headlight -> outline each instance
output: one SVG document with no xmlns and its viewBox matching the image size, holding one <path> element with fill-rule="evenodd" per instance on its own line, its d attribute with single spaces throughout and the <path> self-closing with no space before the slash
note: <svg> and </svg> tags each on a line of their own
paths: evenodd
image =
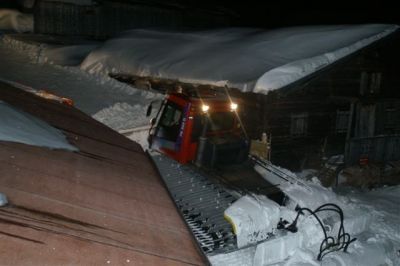
<svg viewBox="0 0 400 266">
<path fill-rule="evenodd" d="M 232 111 L 236 111 L 238 107 L 238 104 L 232 102 L 230 106 L 230 107 Z"/>
<path fill-rule="evenodd" d="M 209 106 L 204 104 L 202 106 L 202 110 L 203 112 L 207 112 L 209 110 Z"/>
</svg>

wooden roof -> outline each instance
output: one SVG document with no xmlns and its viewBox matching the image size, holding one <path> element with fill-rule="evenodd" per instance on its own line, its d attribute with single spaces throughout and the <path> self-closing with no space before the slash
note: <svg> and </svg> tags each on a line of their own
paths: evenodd
<svg viewBox="0 0 400 266">
<path fill-rule="evenodd" d="M 58 103 L 49 101 L 0 83 L 0 99 L 22 110 L 42 119 L 63 131 L 71 143 L 78 147 L 80 151 L 75 153 L 61 150 L 54 150 L 22 144 L 0 141 L 0 192 L 6 194 L 10 202 L 8 206 L 0 208 L 0 260 L 7 265 L 195 265 L 202 265 L 207 262 L 199 250 L 151 162 L 140 146 L 75 109 Z"/>
</svg>

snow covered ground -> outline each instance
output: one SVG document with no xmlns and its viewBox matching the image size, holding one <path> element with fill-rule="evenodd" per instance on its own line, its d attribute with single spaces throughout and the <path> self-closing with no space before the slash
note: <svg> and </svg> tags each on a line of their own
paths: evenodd
<svg viewBox="0 0 400 266">
<path fill-rule="evenodd" d="M 61 96 L 70 98 L 74 100 L 76 107 L 116 130 L 122 130 L 134 127 L 145 127 L 148 123 L 148 119 L 145 115 L 145 110 L 149 102 L 162 96 L 149 91 L 138 90 L 132 87 L 109 78 L 105 74 L 113 69 L 101 64 L 92 64 L 88 69 L 84 63 L 83 69 L 92 71 L 86 72 L 78 67 L 58 65 L 67 62 L 70 54 L 68 49 L 58 49 L 50 58 L 66 57 L 60 61 L 43 60 L 43 46 L 39 45 L 22 43 L 21 41 L 11 40 L 3 37 L 0 41 L 0 79 L 16 82 L 37 89 L 45 89 Z M 345 226 L 354 237 L 359 240 L 349 245 L 348 253 L 337 252 L 327 255 L 322 262 L 316 260 L 319 247 L 320 231 L 311 231 L 317 228 L 311 221 L 304 228 L 299 220 L 299 228 L 309 233 L 297 242 L 293 241 L 291 246 L 280 246 L 283 248 L 273 251 L 282 258 L 275 265 L 361 265 L 365 266 L 400 265 L 399 257 L 400 243 L 400 186 L 383 188 L 370 191 L 342 190 L 336 193 L 322 187 L 315 180 L 307 185 L 312 188 L 312 193 L 298 185 L 285 187 L 286 192 L 303 205 L 313 208 L 325 202 L 334 202 L 341 206 L 345 215 L 351 222 Z M 240 258 L 233 256 L 232 261 L 242 265 L 251 265 L 255 262 L 265 264 L 267 260 L 262 260 L 269 257 L 267 249 L 259 248 L 257 260 L 255 260 L 256 249 L 252 248 L 247 252 L 239 254 Z M 227 265 L 227 258 L 215 256 L 212 261 L 216 265 Z M 93 62 L 101 62 L 102 57 L 101 50 L 97 50 L 88 57 L 93 59 L 94 54 L 98 56 Z M 145 133 L 138 138 L 143 141 Z M 117 70 L 124 69 L 122 63 Z M 190 54 L 191 50 L 181 51 Z M 247 32 L 250 36 L 257 33 Z M 356 231 L 365 226 L 361 232 Z M 314 236 L 308 232 L 316 232 Z M 109 54 L 102 54 L 108 58 Z M 231 33 L 232 38 L 236 35 Z"/>
<path fill-rule="evenodd" d="M 345 232 L 351 234 L 349 239 L 356 238 L 354 242 L 350 243 L 346 253 L 341 250 L 326 254 L 321 261 L 317 260 L 321 243 L 324 237 L 321 227 L 313 216 L 305 212 L 306 216 L 300 216 L 297 225 L 298 231 L 294 233 L 279 230 L 275 230 L 276 236 L 264 242 L 259 243 L 256 248 L 247 248 L 234 253 L 217 255 L 210 258 L 213 265 L 262 265 L 289 266 L 299 265 L 306 266 L 310 265 L 339 266 L 365 266 L 400 265 L 400 186 L 386 187 L 370 191 L 345 188 L 336 192 L 321 186 L 315 177 L 312 181 L 303 181 L 298 184 L 290 184 L 282 182 L 281 186 L 290 199 L 286 207 L 281 206 L 279 210 L 274 202 L 260 199 L 259 196 L 245 196 L 231 206 L 228 210 L 228 216 L 232 218 L 237 227 L 238 239 L 241 239 L 241 243 L 252 243 L 254 237 L 261 237 L 266 229 L 270 230 L 271 222 L 277 223 L 277 215 L 291 223 L 296 217 L 294 206 L 298 205 L 314 210 L 319 206 L 328 203 L 337 204 L 343 211 Z M 339 215 L 331 211 L 317 213 L 325 225 L 329 236 L 333 236 L 337 239 L 337 235 L 340 222 Z M 258 216 L 262 212 L 265 222 L 261 222 Z M 261 172 L 270 181 L 270 173 Z M 264 212 L 273 211 L 270 215 L 265 215 Z"/>
</svg>

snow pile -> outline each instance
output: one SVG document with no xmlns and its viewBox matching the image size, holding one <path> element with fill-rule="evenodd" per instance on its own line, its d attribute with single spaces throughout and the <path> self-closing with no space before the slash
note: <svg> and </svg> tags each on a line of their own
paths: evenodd
<svg viewBox="0 0 400 266">
<path fill-rule="evenodd" d="M 224 215 L 225 219 L 230 222 L 237 237 L 237 244 L 239 248 L 241 248 L 258 242 L 267 239 L 269 235 L 273 232 L 280 218 L 280 214 L 279 205 L 262 195 L 247 195 L 242 197 L 231 205 L 228 209 L 225 210 Z"/>
<path fill-rule="evenodd" d="M 0 101 L 0 140 L 5 141 L 22 143 L 35 146 L 46 147 L 53 149 L 63 149 L 71 151 L 77 151 L 78 149 L 70 144 L 68 142 L 62 132 L 52 127 L 45 122 L 39 119 L 21 111 L 15 109 L 11 106 L 4 102 Z"/>
<path fill-rule="evenodd" d="M 8 204 L 8 201 L 6 195 L 2 193 L 0 193 L 0 207 L 4 206 Z"/>
<path fill-rule="evenodd" d="M 27 56 L 32 60 L 33 60 L 38 63 L 38 55 L 40 54 L 40 50 L 42 49 L 43 44 L 25 42 L 15 39 L 12 35 L 8 34 L 1 38 L 1 45 L 5 47 L 7 47 L 20 52 Z"/>
<path fill-rule="evenodd" d="M 315 26 L 286 28 L 268 31 L 257 29 L 249 29 L 239 28 L 181 33 L 175 32 L 163 32 L 147 30 L 132 30 L 106 42 L 102 47 L 92 52 L 82 64 L 81 68 L 92 73 L 100 73 L 107 74 L 111 72 L 170 79 L 199 84 L 207 84 L 237 88 L 245 92 L 267 93 L 268 91 L 278 89 L 315 72 L 352 53 L 398 30 L 398 25 L 368 24 L 370 25 L 325 26 Z"/>
<path fill-rule="evenodd" d="M 400 248 L 400 186 L 395 186 L 391 187 L 386 187 L 374 190 L 367 193 L 359 192 L 357 191 L 346 194 L 350 197 L 353 204 L 361 205 L 368 209 L 368 210 L 374 218 L 371 224 L 371 228 L 379 238 L 384 237 L 398 243 L 397 244 L 398 251 Z"/>
<path fill-rule="evenodd" d="M 7 35 L 2 38 L 2 44 L 12 48 L 13 49 L 21 51 L 28 55 L 35 63 L 45 63 L 66 66 L 76 66 L 80 65 L 87 55 L 98 46 L 98 43 L 92 42 L 86 42 L 74 44 L 47 44 L 38 42 L 34 40 L 36 36 L 30 36 L 34 39 L 30 40 L 28 36 L 21 36 Z M 58 42 L 62 43 L 62 40 L 56 40 L 56 37 L 52 37 L 51 42 Z M 24 37 L 28 40 L 26 41 L 18 39 Z"/>
<path fill-rule="evenodd" d="M 148 140 L 150 128 L 150 123 L 149 125 L 138 127 L 132 128 L 134 129 L 123 130 L 119 130 L 118 132 L 124 135 L 128 138 L 134 141 L 140 145 L 145 150 L 147 150 L 149 148 L 149 144 Z"/>
<path fill-rule="evenodd" d="M 377 266 L 382 265 L 400 265 L 399 251 L 400 247 L 400 186 L 382 188 L 372 192 L 358 191 L 343 191 L 337 194 L 330 189 L 322 187 L 315 178 L 310 181 L 304 181 L 304 183 L 293 184 L 283 181 L 279 185 L 289 199 L 288 203 L 280 207 L 281 214 L 283 209 L 290 209 L 287 213 L 281 216 L 290 223 L 294 220 L 293 210 L 295 206 L 306 207 L 313 210 L 326 203 L 334 203 L 342 208 L 344 216 L 344 230 L 357 240 L 349 245 L 347 253 L 340 251 L 330 253 L 325 256 L 321 262 L 316 260 L 319 251 L 319 247 L 324 237 L 320 226 L 312 215 L 300 215 L 297 224 L 298 231 L 295 233 L 278 230 L 275 238 L 268 240 L 257 245 L 253 260 L 249 265 L 330 265 L 334 266 L 343 265 Z M 325 225 L 328 235 L 336 236 L 339 230 L 340 220 L 338 214 L 329 211 L 317 213 L 319 217 Z M 270 181 L 269 172 L 258 170 L 263 176 Z"/>
<path fill-rule="evenodd" d="M 33 16 L 30 14 L 24 14 L 16 10 L 6 9 L 0 9 L 0 30 L 14 31 L 19 33 L 26 32 L 33 32 Z"/>
<path fill-rule="evenodd" d="M 155 99 L 161 99 L 163 95 L 149 91 L 139 90 L 131 86 L 106 76 L 93 74 L 83 71 L 78 67 L 64 67 L 47 64 L 39 64 L 35 58 L 26 56 L 38 53 L 34 50 L 38 47 L 7 36 L 0 41 L 0 58 L 2 58 L 2 64 L 0 64 L 0 74 L 3 80 L 14 81 L 14 85 L 23 89 L 31 87 L 37 90 L 45 90 L 64 97 L 71 98 L 74 102 L 75 106 L 87 114 L 94 117 L 112 128 L 116 130 L 128 129 L 132 127 L 141 127 L 149 124 L 149 118 L 144 117 L 148 104 Z M 18 44 L 16 49 L 10 42 Z M 20 84 L 23 79 L 23 86 Z M 19 72 L 14 70 L 19 68 Z M 124 119 L 121 118 L 122 113 Z M 143 139 L 143 143 L 147 142 Z"/>
<path fill-rule="evenodd" d="M 136 104 L 133 106 L 125 102 L 119 102 L 110 107 L 105 108 L 93 115 L 93 118 L 111 127 L 116 130 L 121 130 L 130 128 L 134 128 L 140 125 L 144 125 L 149 124 L 149 119 L 146 115 L 145 106 L 140 104 Z"/>
<path fill-rule="evenodd" d="M 94 44 L 81 44 L 79 45 L 49 45 L 43 48 L 39 54 L 38 52 L 37 58 L 38 62 L 43 63 L 47 63 L 65 66 L 77 66 L 81 64 L 81 63 L 89 53 L 98 46 Z"/>
</svg>

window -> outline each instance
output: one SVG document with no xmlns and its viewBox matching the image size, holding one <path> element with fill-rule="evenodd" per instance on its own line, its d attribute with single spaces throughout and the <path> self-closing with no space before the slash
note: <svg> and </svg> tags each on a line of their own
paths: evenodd
<svg viewBox="0 0 400 266">
<path fill-rule="evenodd" d="M 400 121 L 399 117 L 400 117 L 398 108 L 395 107 L 397 107 L 396 104 L 392 103 L 386 103 L 385 106 L 384 125 L 385 130 L 395 130 L 399 128 L 400 126 Z"/>
<path fill-rule="evenodd" d="M 379 93 L 381 85 L 381 73 L 371 73 L 370 76 L 370 84 L 369 89 L 371 94 L 374 93 Z"/>
<path fill-rule="evenodd" d="M 343 133 L 347 132 L 349 120 L 349 116 L 350 112 L 348 111 L 342 111 L 338 110 L 336 116 L 336 126 L 335 131 L 336 129 L 336 133 Z"/>
<path fill-rule="evenodd" d="M 182 112 L 181 108 L 174 104 L 170 103 L 169 102 L 166 106 L 160 119 L 159 127 L 156 134 L 158 137 L 171 141 L 175 142 L 177 139 L 179 134 L 179 130 L 182 117 Z"/>
<path fill-rule="evenodd" d="M 194 116 L 193 120 L 192 141 L 194 142 L 199 140 L 197 139 L 201 136 L 203 129 L 204 125 L 204 119 L 207 119 L 208 123 L 207 129 L 207 133 L 211 133 L 218 131 L 227 131 L 236 129 L 240 127 L 238 124 L 235 129 L 236 116 L 235 112 L 218 112 L 216 113 L 211 113 L 206 117 L 199 115 Z"/>
<path fill-rule="evenodd" d="M 301 136 L 305 136 L 307 134 L 308 120 L 308 114 L 306 113 L 302 113 L 300 114 L 292 114 L 291 119 L 291 135 L 297 137 Z"/>
<path fill-rule="evenodd" d="M 209 117 L 210 121 L 210 127 L 207 131 L 222 131 L 231 130 L 234 128 L 235 116 L 235 112 L 219 112 L 217 113 L 210 113 Z"/>
<path fill-rule="evenodd" d="M 379 93 L 381 85 L 382 73 L 378 72 L 373 72 L 369 73 L 365 71 L 361 73 L 360 86 L 360 94 L 363 95 L 374 94 Z"/>
</svg>

